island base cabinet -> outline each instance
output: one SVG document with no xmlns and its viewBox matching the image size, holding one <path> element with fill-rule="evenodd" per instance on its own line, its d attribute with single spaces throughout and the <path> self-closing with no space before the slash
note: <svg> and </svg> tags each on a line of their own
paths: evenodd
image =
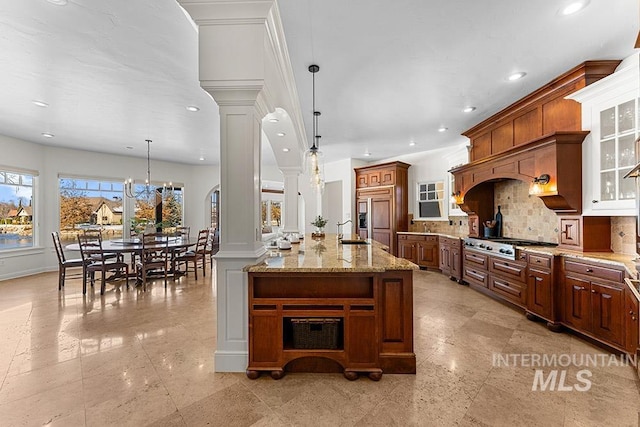
<svg viewBox="0 0 640 427">
<path fill-rule="evenodd" d="M 624 324 L 625 332 L 625 350 L 632 355 L 637 354 L 639 349 L 640 343 L 639 319 L 638 312 L 639 312 L 638 301 L 628 288 L 625 292 L 625 307 L 624 311 L 625 325 Z M 640 362 L 637 367 L 640 374 Z"/>
<path fill-rule="evenodd" d="M 413 351 L 413 303 L 412 270 L 368 273 L 249 273 L 249 362 L 246 375 L 253 380 L 266 370 L 275 379 L 281 378 L 286 371 L 307 372 L 342 372 L 347 379 L 356 379 L 360 373 L 365 373 L 373 380 L 379 380 L 383 373 L 416 373 L 416 360 Z M 321 329 L 323 322 L 329 325 L 328 334 L 315 341 L 303 341 L 299 326 L 306 322 L 316 324 Z M 315 334 L 323 334 L 322 330 L 316 329 Z"/>
</svg>

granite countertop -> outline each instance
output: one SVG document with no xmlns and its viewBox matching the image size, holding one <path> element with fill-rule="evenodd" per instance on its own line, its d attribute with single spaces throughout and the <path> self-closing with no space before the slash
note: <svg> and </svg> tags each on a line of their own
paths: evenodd
<svg viewBox="0 0 640 427">
<path fill-rule="evenodd" d="M 628 273 L 632 278 L 636 278 L 638 275 L 635 262 L 636 256 L 609 252 L 585 252 L 575 251 L 554 247 L 525 246 L 523 247 L 518 246 L 519 249 L 524 250 L 530 253 L 538 253 L 559 256 L 566 258 L 582 259 L 607 265 L 624 266 Z"/>
<path fill-rule="evenodd" d="M 397 258 L 385 251 L 387 247 L 375 241 L 365 240 L 368 244 L 339 244 L 336 234 L 327 234 L 323 240 L 313 240 L 309 234 L 298 244 L 292 244 L 292 250 L 281 250 L 267 246 L 268 253 L 261 263 L 244 267 L 244 272 L 381 272 L 393 270 L 417 270 L 418 266 L 407 260 L 401 258 Z M 347 238 L 356 240 L 358 236 L 354 235 Z"/>
<path fill-rule="evenodd" d="M 633 255 L 605 252 L 585 252 L 575 251 L 553 247 L 529 246 L 518 246 L 518 249 L 534 253 L 538 253 L 569 258 L 582 259 L 609 265 L 624 266 L 628 274 L 633 278 L 638 278 L 635 260 L 637 256 Z M 433 235 L 454 238 L 464 238 L 468 235 L 456 235 L 434 232 L 399 232 L 396 234 L 415 235 Z"/>
<path fill-rule="evenodd" d="M 469 237 L 465 234 L 454 234 L 435 232 L 397 232 L 397 234 L 410 235 L 421 235 L 428 236 L 426 235 L 433 236 L 439 236 L 456 239 L 461 239 L 467 237 Z"/>
</svg>

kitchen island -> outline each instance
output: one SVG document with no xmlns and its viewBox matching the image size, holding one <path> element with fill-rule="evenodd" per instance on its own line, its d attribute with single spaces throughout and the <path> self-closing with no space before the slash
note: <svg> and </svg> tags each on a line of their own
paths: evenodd
<svg viewBox="0 0 640 427">
<path fill-rule="evenodd" d="M 313 240 L 309 234 L 301 244 L 293 244 L 291 250 L 272 249 L 262 263 L 245 267 L 249 281 L 249 359 L 246 376 L 255 380 L 264 370 L 277 380 L 287 372 L 342 372 L 347 379 L 354 380 L 363 372 L 374 380 L 379 380 L 383 373 L 416 373 L 416 359 L 413 350 L 413 296 L 412 275 L 417 265 L 389 254 L 386 247 L 374 241 L 360 240 L 355 236 L 347 244 L 340 243 L 336 235 L 327 235 L 323 240 Z"/>
</svg>

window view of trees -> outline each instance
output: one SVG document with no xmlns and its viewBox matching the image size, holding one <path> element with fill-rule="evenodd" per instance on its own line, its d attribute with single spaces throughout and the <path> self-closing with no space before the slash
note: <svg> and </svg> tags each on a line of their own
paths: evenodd
<svg viewBox="0 0 640 427">
<path fill-rule="evenodd" d="M 273 200 L 263 200 L 261 204 L 261 219 L 263 227 L 270 227 L 275 226 L 279 227 L 281 225 L 282 215 L 282 202 Z"/>
<path fill-rule="evenodd" d="M 155 229 L 160 229 L 167 232 L 171 232 L 176 227 L 182 225 L 183 195 L 181 188 L 170 188 L 143 185 L 135 185 L 135 211 L 134 216 L 131 221 L 131 228 L 132 234 L 138 234 L 144 231 L 149 226 Z"/>
<path fill-rule="evenodd" d="M 59 183 L 60 205 L 60 226 L 61 240 L 70 242 L 76 240 L 76 235 L 83 230 L 89 228 L 98 228 L 102 230 L 106 238 L 122 237 L 123 231 L 123 183 L 115 181 L 104 181 L 69 178 L 60 178 Z"/>
<path fill-rule="evenodd" d="M 7 249 L 33 247 L 33 191 L 34 179 L 33 175 L 2 170 L 0 170 L 0 250 Z"/>
</svg>

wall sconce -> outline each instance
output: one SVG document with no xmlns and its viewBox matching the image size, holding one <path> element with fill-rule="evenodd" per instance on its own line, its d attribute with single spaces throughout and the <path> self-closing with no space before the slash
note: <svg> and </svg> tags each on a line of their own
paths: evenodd
<svg viewBox="0 0 640 427">
<path fill-rule="evenodd" d="M 454 204 L 459 205 L 463 204 L 463 197 L 460 191 L 456 191 L 451 194 L 451 198 L 450 199 L 451 203 L 456 203 Z"/>
<path fill-rule="evenodd" d="M 545 187 L 550 181 L 550 174 L 542 174 L 538 177 L 534 177 L 529 190 L 529 195 L 535 195 L 540 194 L 545 192 Z"/>
</svg>

